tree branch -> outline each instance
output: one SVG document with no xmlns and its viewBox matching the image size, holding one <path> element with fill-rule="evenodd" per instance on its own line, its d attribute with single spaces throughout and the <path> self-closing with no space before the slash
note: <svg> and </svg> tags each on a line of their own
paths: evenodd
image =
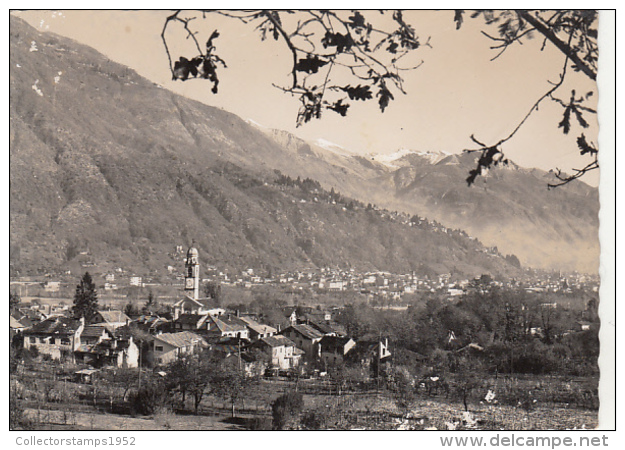
<svg viewBox="0 0 625 450">
<path fill-rule="evenodd" d="M 517 14 L 533 26 L 536 30 L 542 34 L 570 59 L 586 76 L 595 81 L 597 76 L 594 70 L 587 65 L 569 45 L 558 38 L 558 36 L 541 21 L 526 10 L 516 10 Z M 572 29 L 571 33 L 571 37 L 573 33 Z"/>
</svg>

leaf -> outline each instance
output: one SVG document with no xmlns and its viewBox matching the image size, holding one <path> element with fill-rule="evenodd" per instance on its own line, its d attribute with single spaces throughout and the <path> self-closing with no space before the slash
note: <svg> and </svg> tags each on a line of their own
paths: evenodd
<svg viewBox="0 0 625 450">
<path fill-rule="evenodd" d="M 384 86 L 382 86 L 379 91 L 378 90 L 377 96 L 379 96 L 379 105 L 382 113 L 383 112 L 384 112 L 390 101 L 394 99 L 394 98 L 391 92 Z"/>
<path fill-rule="evenodd" d="M 337 52 L 342 53 L 347 50 L 351 49 L 352 44 L 353 46 L 353 41 L 350 35 L 343 35 L 339 33 L 334 33 L 327 31 L 321 41 L 324 47 L 324 48 L 333 47 L 337 47 Z"/>
<path fill-rule="evenodd" d="M 351 100 L 361 100 L 365 101 L 371 99 L 372 99 L 372 93 L 368 85 L 363 86 L 359 85 L 355 87 L 349 85 L 340 88 L 345 92 L 346 92 Z"/>
<path fill-rule="evenodd" d="M 194 67 L 191 61 L 184 57 L 180 57 L 179 60 L 174 63 L 173 77 L 174 81 L 176 79 L 184 80 L 188 79 L 192 67 L 193 69 Z"/>
<path fill-rule="evenodd" d="M 563 128 L 563 133 L 567 135 L 570 130 L 570 118 L 571 106 L 567 106 L 567 107 L 564 112 L 562 121 L 558 124 L 558 128 Z"/>
<path fill-rule="evenodd" d="M 318 72 L 319 68 L 325 66 L 329 62 L 319 58 L 317 55 L 312 56 L 309 53 L 305 59 L 301 59 L 295 64 L 294 69 L 297 71 L 305 72 L 310 74 Z"/>
<path fill-rule="evenodd" d="M 476 169 L 470 170 L 469 175 L 466 179 L 468 186 L 471 186 L 475 181 L 475 180 L 480 173 L 482 171 L 478 168 Z"/>
<path fill-rule="evenodd" d="M 597 154 L 597 149 L 590 145 L 586 140 L 586 138 L 584 134 L 583 134 L 577 138 L 577 144 L 580 150 L 580 154 L 583 155 L 590 153 L 591 155 L 593 154 Z"/>
<path fill-rule="evenodd" d="M 365 19 L 359 11 L 354 11 L 354 15 L 349 17 L 350 22 L 349 25 L 352 28 L 364 28 L 365 26 Z"/>
<path fill-rule="evenodd" d="M 213 47 L 212 41 L 218 37 L 219 37 L 220 34 L 219 34 L 218 30 L 214 30 L 210 37 L 209 38 L 206 44 L 207 52 L 207 54 L 211 52 L 210 51 Z"/>
<path fill-rule="evenodd" d="M 342 99 L 340 99 L 332 105 L 328 106 L 328 109 L 330 109 L 338 113 L 342 116 L 345 117 L 347 113 L 347 111 L 350 105 L 346 103 L 344 104 L 342 103 Z"/>
<path fill-rule="evenodd" d="M 590 126 L 589 125 L 585 119 L 583 117 L 581 111 L 579 111 L 579 109 L 575 107 L 572 107 L 572 111 L 573 111 L 580 125 L 584 128 L 588 128 Z"/>
<path fill-rule="evenodd" d="M 386 50 L 391 53 L 393 54 L 397 53 L 397 49 L 399 46 L 396 42 L 392 41 L 391 41 L 388 46 Z"/>
<path fill-rule="evenodd" d="M 459 30 L 461 27 L 463 22 L 463 18 L 464 10 L 455 10 L 454 19 L 454 20 L 456 23 L 456 30 Z"/>
</svg>

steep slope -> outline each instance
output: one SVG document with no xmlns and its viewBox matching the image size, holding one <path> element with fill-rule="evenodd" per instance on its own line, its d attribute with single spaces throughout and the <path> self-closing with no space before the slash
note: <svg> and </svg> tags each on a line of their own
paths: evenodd
<svg viewBox="0 0 625 450">
<path fill-rule="evenodd" d="M 331 186 L 345 194 L 365 202 L 372 202 L 386 208 L 422 215 L 439 221 L 447 226 L 466 230 L 489 246 L 497 246 L 500 251 L 517 255 L 524 265 L 536 267 L 597 273 L 599 263 L 598 218 L 599 205 L 598 190 L 578 181 L 557 189 L 547 190 L 547 183 L 556 181 L 553 174 L 537 169 L 526 169 L 513 164 L 493 168 L 469 188 L 465 180 L 470 170 L 476 167 L 478 155 L 472 154 L 451 155 L 434 151 L 419 152 L 403 149 L 389 155 L 369 155 L 365 157 L 331 152 L 282 132 L 271 131 L 267 134 L 285 148 L 292 148 L 309 155 L 306 164 L 283 169 L 287 173 L 316 177 L 327 187 Z"/>
<path fill-rule="evenodd" d="M 470 170 L 476 166 L 476 156 L 469 154 L 447 156 L 433 163 L 414 158 L 407 165 L 377 179 L 376 183 L 393 193 L 391 207 L 418 212 L 453 227 L 465 229 L 488 245 L 496 245 L 502 252 L 516 254 L 524 264 L 534 267 L 557 268 L 565 270 L 577 270 L 597 273 L 599 258 L 598 225 L 599 198 L 597 190 L 581 182 L 577 182 L 558 189 L 547 189 L 547 184 L 554 180 L 554 175 L 537 169 L 522 169 L 513 163 L 492 169 L 469 188 L 464 180 Z"/>
<path fill-rule="evenodd" d="M 364 270 L 417 271 L 424 273 L 452 272 L 471 276 L 488 272 L 504 276 L 517 274 L 517 269 L 461 232 L 448 230 L 434 224 L 413 224 L 407 216 L 376 210 L 345 199 L 338 199 L 311 179 L 287 184 L 273 170 L 293 168 L 289 151 L 233 114 L 177 96 L 147 81 L 128 68 L 109 61 L 95 51 L 58 36 L 41 34 L 12 16 L 10 43 L 10 216 L 11 263 L 22 274 L 64 269 L 81 270 L 81 263 L 95 264 L 100 272 L 120 266 L 141 273 L 161 273 L 172 262 L 175 245 L 189 245 L 194 238 L 206 263 L 233 268 L 258 267 L 286 268 L 333 265 L 357 267 Z M 336 166 L 315 156 L 318 171 Z M 298 151 L 304 159 L 312 156 Z"/>
</svg>

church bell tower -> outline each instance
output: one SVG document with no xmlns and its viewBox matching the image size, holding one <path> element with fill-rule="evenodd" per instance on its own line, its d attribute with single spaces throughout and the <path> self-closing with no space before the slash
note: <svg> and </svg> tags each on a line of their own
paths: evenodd
<svg viewBox="0 0 625 450">
<path fill-rule="evenodd" d="M 199 270 L 199 265 L 198 250 L 193 246 L 188 249 L 187 256 L 185 263 L 185 281 L 184 290 L 186 295 L 195 300 L 199 299 L 199 279 L 200 275 Z"/>
</svg>

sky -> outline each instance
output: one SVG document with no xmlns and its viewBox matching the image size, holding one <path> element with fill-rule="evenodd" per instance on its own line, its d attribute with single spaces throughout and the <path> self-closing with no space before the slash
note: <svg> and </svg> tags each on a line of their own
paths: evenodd
<svg viewBox="0 0 625 450">
<path fill-rule="evenodd" d="M 493 43 L 479 31 L 486 29 L 482 19 L 466 19 L 460 30 L 456 30 L 452 11 L 410 11 L 405 13 L 405 20 L 411 24 L 422 42 L 428 41 L 431 46 L 423 46 L 415 52 L 414 63 L 422 63 L 419 68 L 404 73 L 406 95 L 398 94 L 385 112 L 381 113 L 375 101 L 353 103 L 346 118 L 328 111 L 321 119 L 296 127 L 296 117 L 300 101 L 272 86 L 289 84 L 290 55 L 283 42 L 262 41 L 254 27 L 223 17 L 198 18 L 195 22 L 202 43 L 214 29 L 220 30 L 220 37 L 215 41 L 220 55 L 229 67 L 220 70 L 219 94 L 210 93 L 211 83 L 205 80 L 173 81 L 160 35 L 168 11 L 25 11 L 17 14 L 42 31 L 52 31 L 93 47 L 113 60 L 129 66 L 145 77 L 177 93 L 229 111 L 267 127 L 290 131 L 304 139 L 330 141 L 358 154 L 391 153 L 403 148 L 421 151 L 441 151 L 454 154 L 476 146 L 470 139 L 471 134 L 488 145 L 510 134 L 540 96 L 550 88 L 549 82 L 557 82 L 564 60 L 563 55 L 549 44 L 541 51 L 542 40 L 536 39 L 515 46 L 493 61 L 496 51 L 489 48 Z M 588 138 L 596 142 L 597 121 L 590 117 L 591 129 L 574 128 L 566 137 L 557 127 L 563 109 L 546 100 L 503 149 L 508 157 L 520 166 L 569 170 L 589 163 L 580 156 L 574 139 L 583 131 Z M 560 98 L 567 100 L 572 87 L 584 92 L 595 90 L 595 85 L 584 77 L 570 73 L 570 84 L 561 87 Z M 600 174 L 596 171 L 584 177 L 587 183 L 597 186 Z M 168 34 L 171 42 L 185 42 L 184 35 Z"/>
</svg>

